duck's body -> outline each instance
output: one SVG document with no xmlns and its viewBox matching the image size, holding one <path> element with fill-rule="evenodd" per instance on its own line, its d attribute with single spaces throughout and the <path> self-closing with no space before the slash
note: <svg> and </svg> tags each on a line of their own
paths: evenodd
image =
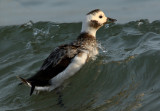
<svg viewBox="0 0 160 111">
<path fill-rule="evenodd" d="M 49 91 L 54 89 L 61 85 L 64 81 L 65 80 L 72 76 L 85 64 L 88 59 L 97 55 L 98 53 L 98 51 L 96 39 L 95 34 L 96 36 L 96 31 L 105 23 L 109 20 L 104 14 L 101 10 L 97 9 L 92 11 L 87 14 L 87 17 L 82 26 L 82 30 L 76 41 L 73 42 L 69 44 L 63 45 L 60 46 L 54 49 L 53 51 L 44 62 L 41 67 L 39 71 L 33 76 L 27 79 L 24 79 L 20 77 L 21 81 L 31 87 L 31 90 L 30 95 L 33 93 L 34 89 L 40 91 L 44 90 L 48 90 Z M 98 18 L 100 19 L 98 22 Z M 116 20 L 111 19 L 114 21 Z M 102 19 L 103 17 L 103 21 Z"/>
</svg>

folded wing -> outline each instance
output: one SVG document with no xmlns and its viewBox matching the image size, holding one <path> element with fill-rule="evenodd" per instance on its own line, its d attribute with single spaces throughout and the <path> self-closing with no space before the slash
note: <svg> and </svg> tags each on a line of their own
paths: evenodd
<svg viewBox="0 0 160 111">
<path fill-rule="evenodd" d="M 46 58 L 40 69 L 35 75 L 28 79 L 26 79 L 36 86 L 43 86 L 50 85 L 49 80 L 54 77 L 61 72 L 66 69 L 66 68 L 71 62 L 74 57 L 79 53 L 78 48 L 77 46 L 69 45 L 62 45 L 64 46 L 60 46 L 54 49 L 52 53 L 47 57 L 49 58 Z"/>
</svg>

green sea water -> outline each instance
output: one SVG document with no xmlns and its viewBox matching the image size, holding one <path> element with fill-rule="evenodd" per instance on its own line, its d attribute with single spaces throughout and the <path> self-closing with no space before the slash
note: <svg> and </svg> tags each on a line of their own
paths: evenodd
<svg viewBox="0 0 160 111">
<path fill-rule="evenodd" d="M 79 72 L 64 82 L 63 86 L 60 90 L 62 99 L 64 106 L 58 104 L 58 95 L 56 91 L 46 92 L 42 92 L 37 95 L 29 96 L 30 89 L 24 85 L 18 86 L 19 81 L 15 76 L 20 76 L 27 78 L 35 74 L 42 64 L 44 60 L 54 48 L 62 44 L 69 43 L 77 38 L 81 29 L 81 23 L 64 23 L 42 22 L 35 22 L 37 23 L 30 22 L 20 25 L 1 26 L 0 29 L 0 111 L 159 111 L 160 107 L 160 30 L 160 21 L 149 22 L 149 20 L 139 20 L 121 24 L 112 24 L 102 27 L 97 33 L 97 40 L 99 44 L 99 54 L 95 60 L 89 60 Z"/>
</svg>

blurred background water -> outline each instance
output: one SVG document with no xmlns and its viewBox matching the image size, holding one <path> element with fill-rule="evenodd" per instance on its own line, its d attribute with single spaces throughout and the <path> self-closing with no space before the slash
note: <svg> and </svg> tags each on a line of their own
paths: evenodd
<svg viewBox="0 0 160 111">
<path fill-rule="evenodd" d="M 160 7 L 160 1 L 158 0 L 66 0 L 36 0 L 0 0 L 0 25 L 10 25 L 21 24 L 27 22 L 31 20 L 35 22 L 41 21 L 45 21 L 60 22 L 60 23 L 67 22 L 80 22 L 88 11 L 98 8 L 102 10 L 109 16 L 117 18 L 118 22 L 120 23 L 124 23 L 135 20 L 144 19 L 148 19 L 152 21 L 160 18 L 160 13 L 159 15 Z"/>
<path fill-rule="evenodd" d="M 158 0 L 104 0 L 76 1 L 70 0 L 66 1 L 60 0 L 12 0 L 0 0 L 0 111 L 80 111 L 159 111 L 160 107 L 160 67 L 160 23 L 159 19 L 160 1 Z M 61 88 L 62 99 L 64 106 L 58 104 L 58 99 L 59 95 L 55 91 L 49 92 L 42 92 L 37 95 L 29 96 L 30 88 L 23 86 L 18 86 L 19 80 L 15 77 L 18 75 L 27 78 L 33 75 L 39 68 L 45 59 L 53 49 L 59 45 L 70 42 L 76 39 L 80 32 L 82 23 L 80 22 L 87 12 L 96 8 L 100 8 L 109 16 L 117 19 L 118 20 L 116 24 L 112 24 L 102 27 L 97 33 L 97 40 L 99 44 L 99 49 L 100 53 L 95 60 L 90 60 L 76 75 L 65 81 L 62 90 Z"/>
</svg>

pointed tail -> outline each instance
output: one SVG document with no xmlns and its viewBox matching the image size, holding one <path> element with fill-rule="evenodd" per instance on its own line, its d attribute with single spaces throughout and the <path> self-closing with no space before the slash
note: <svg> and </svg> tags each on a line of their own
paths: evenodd
<svg viewBox="0 0 160 111">
<path fill-rule="evenodd" d="M 31 87 L 31 83 L 25 79 L 21 77 L 17 76 L 17 78 L 22 82 L 18 85 L 20 85 L 24 83 L 26 85 Z"/>
<path fill-rule="evenodd" d="M 23 83 L 28 86 L 31 87 L 30 96 L 31 96 L 34 91 L 35 87 L 35 85 L 31 82 L 30 82 L 25 79 L 21 77 L 17 76 L 17 78 L 21 80 L 23 82 L 18 85 L 21 85 Z"/>
</svg>

